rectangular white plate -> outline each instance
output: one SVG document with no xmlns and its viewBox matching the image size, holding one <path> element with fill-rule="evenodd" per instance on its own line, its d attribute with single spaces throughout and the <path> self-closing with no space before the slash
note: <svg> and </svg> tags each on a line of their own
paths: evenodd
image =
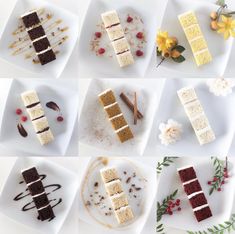
<svg viewBox="0 0 235 234">
<path fill-rule="evenodd" d="M 66 88 L 64 82 L 57 81 L 56 83 L 49 79 L 34 79 L 29 82 L 26 80 L 22 79 L 20 80 L 14 80 L 10 89 L 6 103 L 1 126 L 1 142 L 6 147 L 14 149 L 33 155 L 39 156 L 43 155 L 56 156 L 60 156 L 65 154 L 67 149 L 77 120 L 78 106 L 78 95 L 76 87 L 72 88 L 69 84 Z M 24 114 L 28 116 L 20 96 L 22 92 L 34 89 L 36 90 L 48 120 L 50 126 L 55 138 L 55 140 L 48 145 L 42 146 L 38 140 L 31 121 L 30 122 L 29 116 L 27 122 L 23 124 L 28 133 L 28 137 L 24 138 L 19 134 L 17 127 L 17 119 L 18 117 L 15 113 L 15 109 L 20 108 L 23 110 Z M 45 106 L 48 101 L 54 101 L 60 106 L 64 121 L 59 124 L 56 120 L 58 112 L 49 109 Z"/>
<path fill-rule="evenodd" d="M 7 61 L 33 73 L 40 73 L 42 77 L 49 76 L 58 78 L 64 69 L 73 50 L 78 36 L 78 18 L 72 13 L 55 5 L 43 0 L 38 1 L 36 0 L 17 0 L 14 8 L 10 16 L 3 32 L 1 36 L 0 45 L 0 57 Z M 9 44 L 15 39 L 12 35 L 13 30 L 17 28 L 21 15 L 33 9 L 38 9 L 45 8 L 46 12 L 53 13 L 52 21 L 56 20 L 61 19 L 63 27 L 68 25 L 69 29 L 62 35 L 66 35 L 69 37 L 65 43 L 59 48 L 60 52 L 57 56 L 56 60 L 52 62 L 42 66 L 39 64 L 33 64 L 30 59 L 26 60 L 25 61 L 24 56 L 20 55 L 14 56 L 11 55 L 12 51 L 9 47 Z"/>
</svg>

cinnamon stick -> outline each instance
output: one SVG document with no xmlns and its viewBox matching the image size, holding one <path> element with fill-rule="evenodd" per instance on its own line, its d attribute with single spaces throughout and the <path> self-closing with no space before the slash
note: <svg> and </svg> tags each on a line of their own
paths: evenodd
<svg viewBox="0 0 235 234">
<path fill-rule="evenodd" d="M 137 96 L 135 91 L 134 93 L 134 125 L 138 124 L 137 123 L 137 118 L 138 120 L 137 115 L 137 109 L 138 111 L 137 106 Z"/>
<path fill-rule="evenodd" d="M 134 113 L 134 106 L 133 104 L 126 95 L 122 92 L 120 95 L 120 97 L 130 110 Z M 144 117 L 142 113 L 137 109 L 137 117 L 138 119 L 142 119 Z"/>
</svg>

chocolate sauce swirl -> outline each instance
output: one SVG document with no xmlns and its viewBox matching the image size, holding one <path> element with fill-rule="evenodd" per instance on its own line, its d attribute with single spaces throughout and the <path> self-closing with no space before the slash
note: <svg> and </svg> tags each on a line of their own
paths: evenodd
<svg viewBox="0 0 235 234">
<path fill-rule="evenodd" d="M 19 132 L 22 137 L 27 137 L 28 135 L 27 131 L 25 129 L 21 123 L 18 123 L 17 126 L 17 128 Z"/>
<path fill-rule="evenodd" d="M 59 113 L 60 109 L 60 108 L 55 102 L 51 101 L 49 102 L 47 102 L 46 105 L 47 107 L 55 111 L 58 111 Z"/>
</svg>

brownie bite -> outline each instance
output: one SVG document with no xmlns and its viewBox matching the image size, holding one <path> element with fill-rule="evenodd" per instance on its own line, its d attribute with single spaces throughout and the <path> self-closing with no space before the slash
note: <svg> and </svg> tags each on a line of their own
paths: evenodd
<svg viewBox="0 0 235 234">
<path fill-rule="evenodd" d="M 25 27 L 28 28 L 29 28 L 38 24 L 40 24 L 40 20 L 38 16 L 36 11 L 32 11 L 32 12 L 27 13 L 21 17 L 23 21 Z"/>
<path fill-rule="evenodd" d="M 45 192 L 44 194 L 42 194 L 38 196 L 33 197 L 33 200 L 36 206 L 36 207 L 41 208 L 48 205 L 49 203 L 48 197 L 47 196 Z"/>
<path fill-rule="evenodd" d="M 21 172 L 24 179 L 26 183 L 27 184 L 28 184 L 37 180 L 40 179 L 39 175 L 35 167 L 31 167 L 33 168 L 27 169 Z"/>
<path fill-rule="evenodd" d="M 37 55 L 42 66 L 43 65 L 44 65 L 56 59 L 55 53 L 54 53 L 52 49 L 49 50 L 44 53 L 38 54 Z"/>
<path fill-rule="evenodd" d="M 28 30 L 28 34 L 31 40 L 34 41 L 34 40 L 43 36 L 46 35 L 44 30 L 42 26 L 40 24 L 39 26 L 32 29 Z"/>
<path fill-rule="evenodd" d="M 36 196 L 35 195 L 43 193 L 45 191 L 42 183 L 40 179 L 39 181 L 37 181 L 29 185 L 28 184 L 28 188 L 32 196 Z"/>
<path fill-rule="evenodd" d="M 34 48 L 36 52 L 39 52 L 47 49 L 51 46 L 49 41 L 47 37 L 45 35 L 44 37 L 38 40 L 35 40 L 33 43 Z"/>
<path fill-rule="evenodd" d="M 39 209 L 38 211 L 40 220 L 42 221 L 50 219 L 53 219 L 55 216 L 52 208 L 49 204 L 47 207 Z"/>
</svg>

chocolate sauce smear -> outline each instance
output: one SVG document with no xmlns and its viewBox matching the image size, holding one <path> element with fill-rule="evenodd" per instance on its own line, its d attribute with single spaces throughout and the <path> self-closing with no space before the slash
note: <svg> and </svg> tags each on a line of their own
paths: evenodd
<svg viewBox="0 0 235 234">
<path fill-rule="evenodd" d="M 47 195 L 51 194 L 56 191 L 63 187 L 59 184 L 52 184 L 44 186 L 44 189 L 49 188 L 51 188 L 51 191 L 46 192 Z M 32 195 L 28 192 L 28 188 L 26 188 L 25 191 L 22 192 L 15 196 L 13 200 L 16 201 L 18 201 Z M 36 207 L 33 200 L 23 206 L 21 210 L 24 212 L 34 209 L 36 209 Z M 50 199 L 49 201 L 51 205 L 52 209 L 61 203 L 62 203 L 62 198 L 58 198 L 60 199 Z M 41 180 L 43 180 L 48 176 L 43 174 L 41 175 L 40 176 Z M 24 181 L 20 181 L 19 184 L 21 184 L 25 183 Z M 49 219 L 48 222 L 49 222 L 55 218 L 54 216 L 53 218 Z M 39 217 L 38 218 L 39 220 Z"/>
<path fill-rule="evenodd" d="M 27 137 L 28 135 L 27 131 L 25 129 L 21 123 L 18 123 L 17 126 L 17 128 L 19 132 L 22 137 Z"/>
<path fill-rule="evenodd" d="M 60 109 L 60 108 L 55 102 L 51 101 L 49 102 L 47 102 L 46 105 L 47 107 L 55 111 L 58 111 L 59 113 Z"/>
</svg>

